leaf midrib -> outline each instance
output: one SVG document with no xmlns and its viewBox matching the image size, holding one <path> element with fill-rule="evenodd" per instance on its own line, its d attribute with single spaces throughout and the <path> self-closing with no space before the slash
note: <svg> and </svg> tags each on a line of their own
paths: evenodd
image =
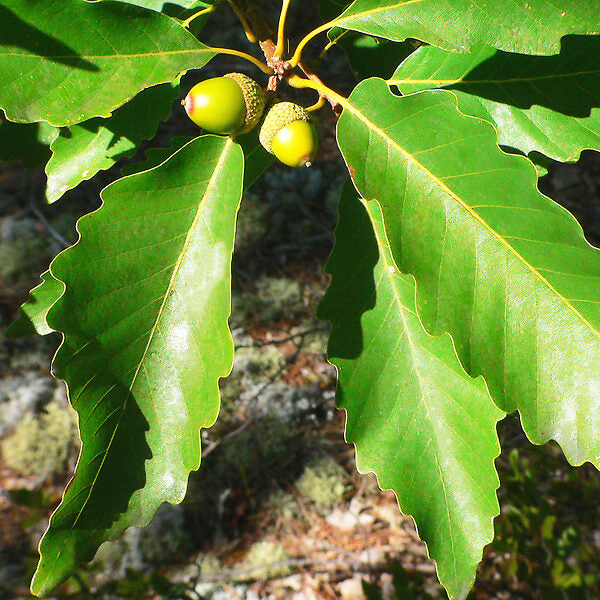
<svg viewBox="0 0 600 600">
<path fill-rule="evenodd" d="M 428 419 L 433 428 L 433 420 L 427 400 L 417 351 L 412 336 L 412 329 L 408 323 L 403 302 L 393 274 L 400 272 L 392 257 L 390 262 L 388 254 L 392 250 L 388 239 L 382 240 L 367 203 L 363 202 L 371 220 L 380 255 L 384 265 L 384 272 L 389 281 L 396 304 L 400 313 L 403 325 L 409 345 L 414 371 L 417 376 L 421 393 L 421 401 L 425 407 Z M 450 525 L 453 521 L 450 511 L 447 486 L 441 465 L 438 459 L 438 452 L 439 448 L 435 434 L 431 436 L 436 439 L 436 450 L 433 454 L 438 471 L 439 477 L 443 492 L 447 518 L 449 535 L 451 542 L 454 575 L 456 579 L 458 570 L 453 529 Z M 378 201 L 376 201 L 380 212 L 382 213 Z"/>
<path fill-rule="evenodd" d="M 214 50 L 207 48 L 195 48 L 193 49 L 187 49 L 163 51 L 151 52 L 145 52 L 125 54 L 106 54 L 86 55 L 82 54 L 70 55 L 44 55 L 24 53 L 18 53 L 10 52 L 0 53 L 0 57 L 4 57 L 8 56 L 22 58 L 35 58 L 43 60 L 70 60 L 81 59 L 85 60 L 92 59 L 126 59 L 142 57 L 166 56 L 196 54 L 208 53 L 215 54 Z"/>
<path fill-rule="evenodd" d="M 350 112 L 368 127 L 387 141 L 404 156 L 406 160 L 422 171 L 429 178 L 444 192 L 452 198 L 478 222 L 514 256 L 517 260 L 525 265 L 532 273 L 538 279 L 563 302 L 566 307 L 591 330 L 594 336 L 600 340 L 600 333 L 580 312 L 576 310 L 556 288 L 510 244 L 499 234 L 476 212 L 467 204 L 450 188 L 445 184 L 411 154 L 391 138 L 386 132 L 371 121 L 353 106 L 348 99 L 336 95 L 336 98 L 344 108 Z M 449 94 L 453 96 L 456 105 L 458 101 L 457 97 L 450 91 L 442 90 L 435 90 L 422 93 L 437 94 Z M 386 89 L 393 98 L 399 99 L 389 91 L 386 84 Z"/>
<path fill-rule="evenodd" d="M 345 21 L 352 21 L 381 12 L 392 10 L 398 8 L 403 8 L 406 6 L 423 2 L 425 0 L 407 0 L 388 5 L 366 10 L 351 14 L 346 17 L 343 14 L 328 23 L 328 25 L 335 26 L 340 22 Z M 348 12 L 352 7 L 351 5 L 346 12 Z"/>
<path fill-rule="evenodd" d="M 466 85 L 482 85 L 486 84 L 499 85 L 507 83 L 520 83 L 547 80 L 553 80 L 577 77 L 588 75 L 600 75 L 600 68 L 595 70 L 556 74 L 551 74 L 533 77 L 497 79 L 487 80 L 466 79 L 462 77 L 458 79 L 396 79 L 392 78 L 387 80 L 388 85 L 417 84 L 446 85 L 450 85 L 462 83 Z"/>
<path fill-rule="evenodd" d="M 232 139 L 228 137 L 208 184 L 193 221 L 189 229 L 188 234 L 173 270 L 171 278 L 165 292 L 163 301 L 157 315 L 153 326 L 149 334 L 148 342 L 136 368 L 125 399 L 122 404 L 121 411 L 102 459 L 97 469 L 95 477 L 90 485 L 88 494 L 66 536 L 60 549 L 56 554 L 52 562 L 52 566 L 47 569 L 47 575 L 38 588 L 42 590 L 53 568 L 59 559 L 71 534 L 78 522 L 92 494 L 119 427 L 124 413 L 141 369 L 144 365 L 147 355 L 171 292 L 174 287 L 181 265 L 189 248 L 197 226 L 203 216 L 203 209 L 219 177 L 222 165 L 226 158 L 233 143 Z M 193 140 L 178 150 L 178 152 L 195 141 Z"/>
</svg>

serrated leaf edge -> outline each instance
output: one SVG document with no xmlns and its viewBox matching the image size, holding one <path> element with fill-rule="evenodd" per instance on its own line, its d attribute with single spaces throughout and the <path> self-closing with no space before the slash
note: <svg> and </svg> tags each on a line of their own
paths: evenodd
<svg viewBox="0 0 600 600">
<path fill-rule="evenodd" d="M 231 138 L 227 138 L 225 146 L 209 182 L 207 189 L 200 204 L 192 225 L 189 230 L 182 251 L 174 269 L 174 273 L 179 270 L 182 258 L 190 244 L 190 233 L 194 230 L 201 218 L 201 209 L 208 194 L 209 190 L 213 188 L 217 179 L 215 175 L 234 142 Z M 81 455 L 80 453 L 72 476 L 66 485 L 61 497 L 61 501 L 57 508 L 50 517 L 48 526 L 38 544 L 38 550 L 40 557 L 40 561 L 31 581 L 30 590 L 33 595 L 38 595 L 37 591 L 43 589 L 45 581 L 36 586 L 39 569 L 39 564 L 41 564 L 42 550 L 42 544 L 51 527 L 54 515 L 61 506 L 64 500 L 65 494 L 77 472 Z M 113 183 L 116 183 L 129 178 L 136 177 L 142 174 L 159 168 L 176 154 L 182 151 L 198 138 L 194 138 L 161 163 L 148 170 L 126 176 Z M 87 497 L 83 504 L 78 516 L 71 527 L 72 531 L 92 492 L 99 473 L 110 448 L 110 443 L 101 462 Z M 114 184 L 109 184 L 101 193 L 102 204 L 97 209 L 85 215 L 77 222 L 76 227 L 78 235 L 78 240 L 71 248 L 78 244 L 81 240 L 81 232 L 79 228 L 80 222 L 97 212 L 104 206 L 104 201 L 102 198 L 102 194 Z M 145 357 L 153 335 L 155 331 L 161 314 L 164 309 L 165 303 L 168 298 L 168 292 L 166 295 L 156 320 L 143 356 Z M 129 394 L 123 404 L 122 415 L 127 402 L 137 375 L 142 367 L 143 357 L 140 361 L 130 387 Z M 129 524 L 141 527 L 147 526 L 154 516 L 152 512 L 147 519 L 143 519 L 138 523 Z M 233 337 L 228 326 L 227 331 L 228 339 L 231 350 L 231 355 L 233 358 Z M 55 354 L 52 362 L 54 363 L 64 344 L 64 334 L 62 334 L 62 340 Z M 52 267 L 60 254 L 50 264 L 49 270 L 53 277 L 62 282 L 52 271 Z M 123 534 L 115 534 L 117 535 L 107 537 L 106 541 L 113 541 L 119 538 Z M 67 383 L 65 381 L 67 397 L 70 403 L 70 391 Z M 78 435 L 81 443 L 79 421 L 79 415 L 77 412 Z M 56 563 L 60 556 L 62 549 L 53 560 L 52 565 Z M 174 277 L 172 276 L 169 283 L 168 289 L 170 290 L 174 282 Z M 168 503 L 175 504 L 181 502 L 182 498 L 178 498 Z M 234 365 L 231 365 L 228 373 L 221 377 L 227 377 Z M 118 427 L 120 422 L 120 417 L 115 427 L 115 432 Z M 67 536 L 63 544 L 63 549 L 68 538 Z M 47 567 L 49 573 L 52 567 Z M 111 440 L 114 439 L 114 431 Z M 218 380 L 216 383 L 218 391 Z M 214 138 L 219 136 L 210 136 Z M 234 362 L 231 359 L 230 363 Z M 200 431 L 198 434 L 201 437 Z"/>
</svg>

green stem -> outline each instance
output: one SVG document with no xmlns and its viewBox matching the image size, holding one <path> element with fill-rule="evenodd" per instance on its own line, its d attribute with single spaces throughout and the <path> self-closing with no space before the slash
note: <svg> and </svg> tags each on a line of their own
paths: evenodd
<svg viewBox="0 0 600 600">
<path fill-rule="evenodd" d="M 213 52 L 220 54 L 225 54 L 239 57 L 251 62 L 255 65 L 265 73 L 269 75 L 273 75 L 273 70 L 264 63 L 249 54 L 228 48 L 208 47 L 207 50 Z"/>
<path fill-rule="evenodd" d="M 302 52 L 305 46 L 315 37 L 331 28 L 335 25 L 335 21 L 331 21 L 326 23 L 315 29 L 305 36 L 298 45 L 294 54 L 290 61 L 289 61 L 292 67 L 296 67 L 300 61 Z"/>
<path fill-rule="evenodd" d="M 214 5 L 207 8 L 201 10 L 197 12 L 192 15 L 187 19 L 180 24 L 185 28 L 189 28 L 189 26 L 196 18 L 201 16 L 204 14 L 208 14 L 214 11 L 217 7 L 217 5 Z"/>
<path fill-rule="evenodd" d="M 279 23 L 278 32 L 277 44 L 274 56 L 280 58 L 282 57 L 284 52 L 285 46 L 285 26 L 288 10 L 292 0 L 283 0 L 283 3 L 280 15 Z"/>
</svg>

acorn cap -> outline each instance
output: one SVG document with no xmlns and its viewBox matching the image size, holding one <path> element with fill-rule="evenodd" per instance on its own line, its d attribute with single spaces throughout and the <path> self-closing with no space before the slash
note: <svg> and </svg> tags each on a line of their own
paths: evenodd
<svg viewBox="0 0 600 600">
<path fill-rule="evenodd" d="M 264 110 L 266 102 L 266 96 L 262 87 L 255 81 L 251 78 L 241 73 L 229 73 L 224 76 L 234 79 L 239 85 L 243 93 L 246 106 L 246 115 L 244 124 L 241 130 L 235 133 L 246 133 L 255 127 L 259 122 Z"/>
<path fill-rule="evenodd" d="M 273 154 L 272 146 L 272 142 L 274 138 L 281 129 L 297 121 L 310 121 L 310 115 L 304 108 L 291 102 L 277 101 L 268 111 L 265 117 L 259 133 L 259 138 L 260 142 L 269 153 Z"/>
</svg>

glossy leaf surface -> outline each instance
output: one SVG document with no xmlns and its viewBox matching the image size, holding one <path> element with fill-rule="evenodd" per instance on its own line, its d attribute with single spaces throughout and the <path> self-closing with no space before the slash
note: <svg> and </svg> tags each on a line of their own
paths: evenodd
<svg viewBox="0 0 600 600">
<path fill-rule="evenodd" d="M 340 203 L 335 245 L 326 269 L 332 276 L 331 285 L 320 307 L 320 317 L 333 322 L 327 355 L 338 370 L 337 406 L 347 411 L 346 439 L 356 445 L 357 468 L 364 473 L 374 471 L 382 488 L 395 490 L 402 511 L 414 517 L 420 536 L 427 544 L 430 556 L 436 561 L 440 581 L 453 599 L 464 599 L 471 587 L 484 546 L 494 538 L 493 518 L 500 513 L 496 493 L 500 483 L 493 463 L 500 451 L 495 425 L 504 415 L 493 403 L 482 380 L 474 380 L 463 371 L 449 335 L 432 337 L 424 329 L 416 313 L 414 278 L 398 272 L 386 236 L 380 208 L 376 201 L 360 202 L 351 186 L 347 186 Z"/>
<path fill-rule="evenodd" d="M 600 149 L 600 67 L 597 58 L 600 54 L 600 36 L 571 36 L 564 39 L 561 54 L 549 57 L 515 55 L 484 47 L 474 50 L 473 54 L 459 54 L 447 52 L 431 46 L 421 48 L 400 65 L 389 82 L 406 94 L 433 88 L 451 89 L 458 96 L 460 111 L 488 120 L 496 126 L 499 134 L 499 143 L 529 153 L 534 150 L 558 161 L 576 161 L 584 149 Z"/>
<path fill-rule="evenodd" d="M 53 274 L 66 284 L 66 292 L 48 314 L 48 324 L 65 335 L 54 362 L 54 373 L 68 383 L 71 402 L 79 414 L 82 448 L 76 471 L 40 545 L 41 559 L 31 587 L 34 594 L 47 594 L 79 564 L 91 559 L 102 541 L 117 538 L 129 525 L 146 526 L 161 502 L 179 503 L 184 497 L 189 472 L 200 465 L 200 429 L 212 425 L 219 409 L 218 379 L 229 374 L 233 359 L 233 345 L 227 324 L 230 308 L 230 267 L 236 216 L 242 192 L 243 156 L 240 148 L 229 139 L 207 136 L 192 141 L 158 168 L 119 180 L 103 191 L 103 207 L 79 221 L 80 242 L 57 257 L 50 267 Z"/>
<path fill-rule="evenodd" d="M 173 80 L 184 70 L 203 67 L 215 55 L 173 19 L 159 13 L 121 2 L 84 2 L 80 0 L 48 0 L 36 3 L 33 11 L 30 0 L 3 0 L 0 7 L 0 104 L 9 120 L 20 122 L 47 121 L 56 126 L 65 126 L 97 117 L 109 117 L 112 111 L 147 87 Z"/>
<path fill-rule="evenodd" d="M 555 2 L 544 0 L 517 0 L 510 2 L 503 0 L 487 0 L 481 3 L 470 0 L 356 0 L 344 13 L 329 23 L 332 25 L 398 41 L 412 37 L 452 51 L 467 52 L 477 43 L 508 51 L 532 54 L 554 54 L 559 52 L 561 37 L 568 34 L 600 34 L 600 0 L 559 0 Z"/>
<path fill-rule="evenodd" d="M 236 143 L 240 145 L 244 153 L 245 161 L 243 188 L 246 192 L 274 161 L 274 157 L 264 149 L 258 140 L 256 132 L 252 132 L 235 138 Z M 146 159 L 139 163 L 135 163 L 128 165 L 122 169 L 122 173 L 126 175 L 143 171 L 157 166 L 166 160 L 179 149 L 192 140 L 189 137 L 181 136 L 172 139 L 170 147 L 166 148 L 151 148 L 146 153 Z"/>
<path fill-rule="evenodd" d="M 170 114 L 173 101 L 177 93 L 177 88 L 169 84 L 163 84 L 145 90 L 118 110 L 108 119 L 96 118 L 63 130 L 51 145 L 52 155 L 46 167 L 47 181 L 46 196 L 49 203 L 59 199 L 67 190 L 72 189 L 84 180 L 89 179 L 101 170 L 109 169 L 119 158 L 130 155 L 144 139 L 151 139 L 156 132 L 159 122 L 166 119 Z"/>
<path fill-rule="evenodd" d="M 393 75 L 398 65 L 408 57 L 416 48 L 409 42 L 393 42 L 380 38 L 376 38 L 354 32 L 345 31 L 346 35 L 340 36 L 336 43 L 344 50 L 357 81 L 371 77 L 389 78 Z"/>
<path fill-rule="evenodd" d="M 497 406 L 509 412 L 519 408 L 526 433 L 535 444 L 557 439 L 571 464 L 600 463 L 600 251 L 589 245 L 573 216 L 538 191 L 535 168 L 526 158 L 505 154 L 497 147 L 495 130 L 487 123 L 460 113 L 453 93 L 440 90 L 399 97 L 392 95 L 383 80 L 373 79 L 361 83 L 353 92 L 338 125 L 338 140 L 360 194 L 381 203 L 389 240 L 399 268 L 416 276 L 419 312 L 430 332 L 451 332 L 464 367 L 473 376 L 484 374 Z"/>
<path fill-rule="evenodd" d="M 199 0 L 117 0 L 120 2 L 131 4 L 149 9 L 154 10 L 159 12 L 163 10 L 165 6 L 173 7 L 174 6 L 180 7 L 183 9 L 189 9 L 196 8 L 201 9 L 206 8 L 217 3 L 220 0 L 207 0 L 203 1 Z"/>
</svg>

